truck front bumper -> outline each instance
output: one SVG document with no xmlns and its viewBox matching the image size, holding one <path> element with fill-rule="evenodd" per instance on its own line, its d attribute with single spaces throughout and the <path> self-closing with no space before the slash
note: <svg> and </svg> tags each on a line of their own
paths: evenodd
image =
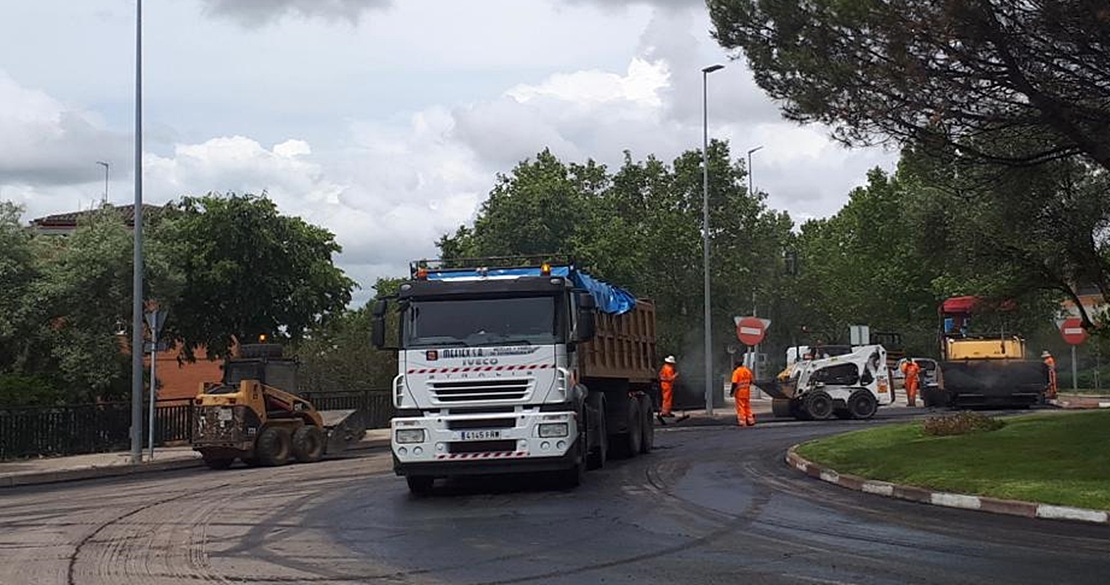
<svg viewBox="0 0 1110 585">
<path fill-rule="evenodd" d="M 391 425 L 391 445 L 396 471 L 399 475 L 429 475 L 438 476 L 540 471 L 564 469 L 577 463 L 579 457 L 578 448 L 579 422 L 574 412 L 519 412 L 508 413 L 483 413 L 448 415 L 431 414 L 419 417 L 394 418 Z M 401 435 L 408 435 L 406 443 L 398 440 Z M 541 425 L 546 436 L 541 437 Z M 417 442 L 412 435 L 422 439 Z"/>
</svg>

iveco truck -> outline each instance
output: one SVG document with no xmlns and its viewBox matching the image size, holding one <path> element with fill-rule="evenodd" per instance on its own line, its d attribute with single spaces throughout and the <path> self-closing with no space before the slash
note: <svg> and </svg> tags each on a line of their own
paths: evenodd
<svg viewBox="0 0 1110 585">
<path fill-rule="evenodd" d="M 386 329 L 397 329 L 398 371 L 392 390 L 396 413 L 391 422 L 391 444 L 396 474 L 405 477 L 412 493 L 419 495 L 431 491 L 437 478 L 508 473 L 547 472 L 562 486 L 579 486 L 587 468 L 602 467 L 611 455 L 629 457 L 652 450 L 653 441 L 653 405 L 648 393 L 655 378 L 656 354 L 654 305 L 624 290 L 594 278 L 568 262 L 517 261 L 506 267 L 504 258 L 469 261 L 417 261 L 411 265 L 411 277 L 394 297 L 374 303 L 373 342 L 379 348 L 386 347 Z"/>
</svg>

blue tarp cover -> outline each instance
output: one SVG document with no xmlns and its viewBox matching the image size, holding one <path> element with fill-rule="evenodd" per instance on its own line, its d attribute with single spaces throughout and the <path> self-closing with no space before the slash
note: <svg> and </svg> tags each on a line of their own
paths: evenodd
<svg viewBox="0 0 1110 585">
<path fill-rule="evenodd" d="M 587 291 L 594 297 L 598 310 L 608 314 L 619 315 L 630 311 L 636 306 L 636 298 L 628 291 L 596 279 L 581 271 L 567 266 L 552 266 L 551 276 L 570 278 L 574 285 Z M 541 269 L 537 267 L 520 267 L 518 268 L 491 268 L 482 272 L 475 270 L 429 270 L 427 278 L 431 280 L 447 281 L 454 280 L 501 279 L 521 277 L 541 277 Z"/>
</svg>

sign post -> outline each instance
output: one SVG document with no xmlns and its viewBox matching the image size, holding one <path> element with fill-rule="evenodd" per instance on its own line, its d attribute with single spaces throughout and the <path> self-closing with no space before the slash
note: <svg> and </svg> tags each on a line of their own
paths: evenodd
<svg viewBox="0 0 1110 585">
<path fill-rule="evenodd" d="M 144 314 L 151 333 L 150 356 L 150 378 L 148 436 L 149 460 L 152 461 L 154 457 L 154 441 L 155 407 L 157 398 L 156 379 L 156 359 L 159 348 L 158 335 L 164 325 L 167 311 L 163 309 L 157 309 Z"/>
<path fill-rule="evenodd" d="M 1060 324 L 1060 328 L 1061 334 L 1065 342 L 1071 346 L 1071 360 L 1073 387 L 1073 391 L 1078 390 L 1077 373 L 1077 366 L 1076 347 L 1086 341 L 1088 334 L 1082 325 L 1081 319 L 1072 317 L 1065 320 Z"/>
</svg>

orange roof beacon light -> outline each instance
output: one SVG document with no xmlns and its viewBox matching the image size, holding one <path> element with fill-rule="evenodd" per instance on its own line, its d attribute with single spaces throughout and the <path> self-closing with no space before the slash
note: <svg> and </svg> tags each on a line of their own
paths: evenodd
<svg viewBox="0 0 1110 585">
<path fill-rule="evenodd" d="M 541 274 L 544 276 L 550 276 L 551 272 L 551 266 L 548 262 L 544 262 L 541 266 Z"/>
<path fill-rule="evenodd" d="M 266 343 L 267 339 L 267 335 L 265 334 L 260 334 L 258 338 L 259 343 Z"/>
</svg>

